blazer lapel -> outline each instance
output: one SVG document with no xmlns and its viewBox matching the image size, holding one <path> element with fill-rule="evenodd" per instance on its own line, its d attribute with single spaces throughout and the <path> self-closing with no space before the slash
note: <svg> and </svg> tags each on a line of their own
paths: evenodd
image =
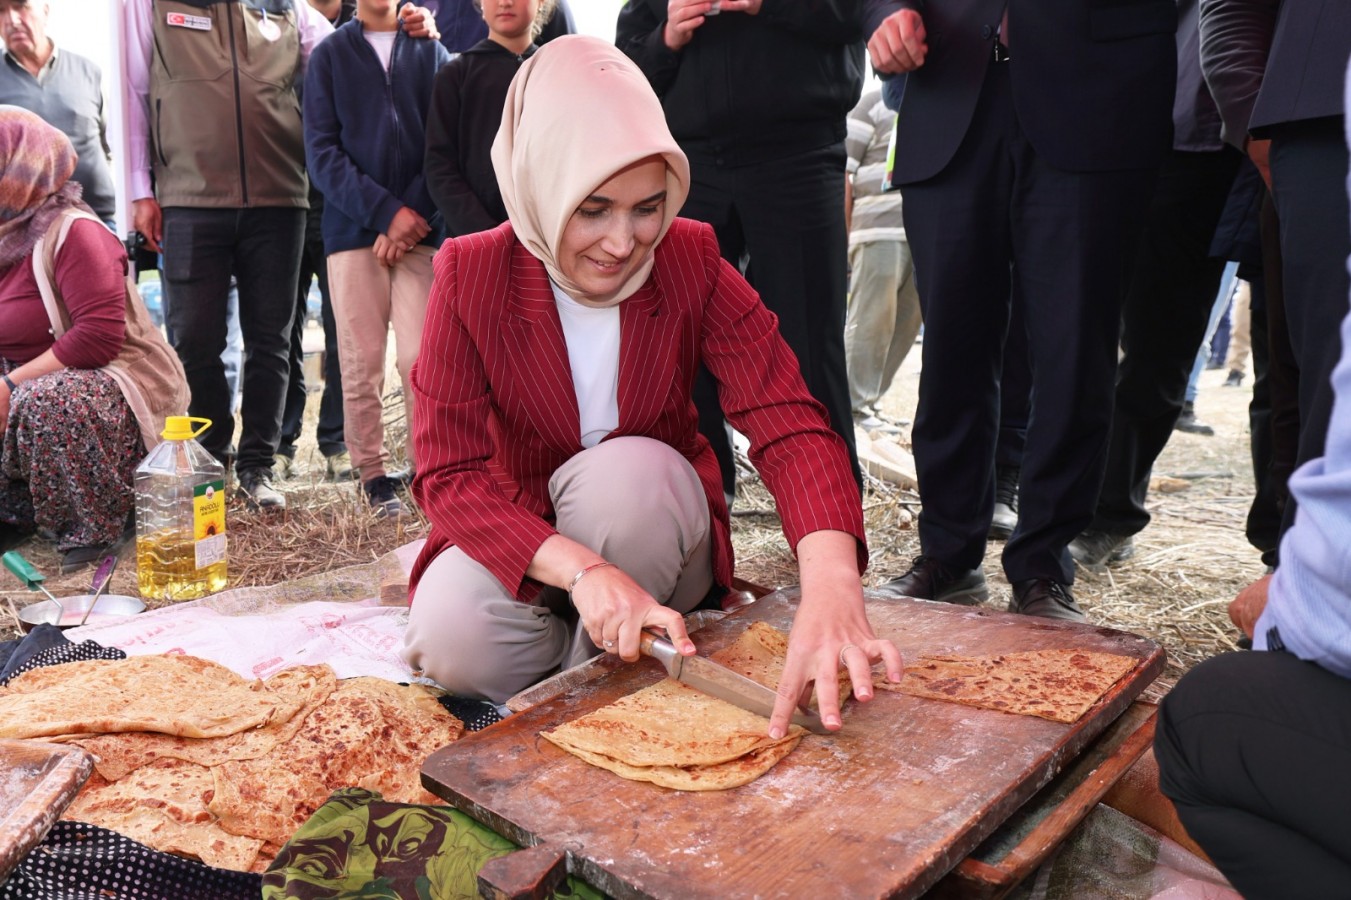
<svg viewBox="0 0 1351 900">
<path fill-rule="evenodd" d="M 571 452 L 579 449 L 580 417 L 562 329 L 550 283 L 543 266 L 518 243 L 513 254 L 508 311 L 504 324 L 509 352 L 507 367 L 517 388 L 514 398 L 524 409 L 546 444 Z"/>
<path fill-rule="evenodd" d="M 639 290 L 620 304 L 621 318 L 621 334 L 618 384 L 619 432 L 626 434 L 642 433 L 655 423 L 665 408 L 671 391 L 671 380 L 677 374 L 673 353 L 678 342 L 673 332 L 678 326 L 653 278 L 649 278 Z"/>
</svg>

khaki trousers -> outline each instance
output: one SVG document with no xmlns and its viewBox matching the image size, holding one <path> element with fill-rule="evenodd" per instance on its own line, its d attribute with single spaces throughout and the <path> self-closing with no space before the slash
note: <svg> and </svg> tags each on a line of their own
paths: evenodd
<svg viewBox="0 0 1351 900">
<path fill-rule="evenodd" d="M 682 613 L 690 612 L 712 588 L 711 533 L 707 499 L 695 471 L 679 452 L 654 439 L 631 436 L 612 439 L 577 454 L 554 473 L 549 485 L 558 532 L 593 549 L 620 568 L 661 603 Z M 545 587 L 536 603 L 515 600 L 516 585 L 506 586 L 455 545 L 438 553 L 421 577 L 412 603 L 402 658 L 454 695 L 501 702 L 551 675 L 586 661 L 600 652 L 578 623 L 565 590 Z"/>
<path fill-rule="evenodd" d="M 850 294 L 844 336 L 851 408 L 855 416 L 865 417 L 877 411 L 879 401 L 889 388 L 896 373 L 914 344 L 922 322 L 913 264 L 908 243 L 900 240 L 861 242 L 850 247 Z"/>
<path fill-rule="evenodd" d="M 341 367 L 346 442 L 354 468 L 359 468 L 363 482 L 385 474 L 389 455 L 384 445 L 383 398 L 387 339 L 392 324 L 396 343 L 396 364 L 402 383 L 409 438 L 406 446 L 407 460 L 415 466 L 411 437 L 414 412 L 409 376 L 418 351 L 433 276 L 432 265 L 433 248 L 419 245 L 407 253 L 394 268 L 383 267 L 369 248 L 331 253 L 327 262 Z"/>
<path fill-rule="evenodd" d="M 1228 371 L 1246 374 L 1248 357 L 1251 350 L 1251 288 L 1247 281 L 1239 281 L 1234 297 L 1231 318 L 1230 342 L 1227 353 L 1226 364 Z"/>
</svg>

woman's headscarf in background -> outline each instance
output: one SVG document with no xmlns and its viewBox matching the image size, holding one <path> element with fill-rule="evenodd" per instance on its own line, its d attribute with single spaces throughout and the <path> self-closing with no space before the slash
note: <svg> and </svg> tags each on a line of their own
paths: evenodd
<svg viewBox="0 0 1351 900">
<path fill-rule="evenodd" d="M 29 255 L 34 245 L 46 232 L 51 223 L 62 210 L 74 206 L 89 210 L 81 201 L 82 187 L 69 179 L 76 168 L 77 155 L 66 135 L 34 114 L 18 107 L 0 105 L 0 268 L 6 268 Z"/>
<path fill-rule="evenodd" d="M 566 225 L 578 206 L 602 184 L 631 164 L 656 155 L 665 159 L 667 194 L 659 242 L 688 196 L 689 170 L 687 159 L 670 134 L 660 102 L 640 70 L 612 44 L 593 37 L 574 35 L 551 40 L 522 65 L 508 88 L 502 123 L 492 148 L 492 159 L 502 197 L 516 236 L 545 266 L 552 280 L 572 296 L 581 293 L 560 271 L 555 257 Z M 649 276 L 653 262 L 651 252 L 644 264 L 610 297 L 584 301 L 589 306 L 612 306 L 633 294 Z"/>
</svg>

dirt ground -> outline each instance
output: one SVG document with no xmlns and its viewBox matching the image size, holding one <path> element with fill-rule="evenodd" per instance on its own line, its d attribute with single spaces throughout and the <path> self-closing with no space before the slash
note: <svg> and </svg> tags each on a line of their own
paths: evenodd
<svg viewBox="0 0 1351 900">
<path fill-rule="evenodd" d="M 1203 372 L 1197 415 L 1217 432 L 1209 437 L 1175 432 L 1154 473 L 1174 479 L 1175 493 L 1151 492 L 1149 507 L 1155 519 L 1137 538 L 1135 558 L 1100 573 L 1080 572 L 1074 591 L 1092 622 L 1147 635 L 1166 646 L 1170 660 L 1164 684 L 1209 655 L 1234 647 L 1238 634 L 1227 618 L 1226 604 L 1240 588 L 1264 573 L 1257 553 L 1244 540 L 1242 526 L 1253 491 L 1246 418 L 1250 377 L 1242 388 L 1222 387 L 1225 371 Z M 313 422 L 320 394 L 309 394 L 308 425 L 300 447 L 301 477 L 283 484 L 291 501 L 284 515 L 256 515 L 233 503 L 229 509 L 230 585 L 267 584 L 342 565 L 367 561 L 426 533 L 426 521 L 418 514 L 396 523 L 370 519 L 354 483 L 335 485 L 322 480 L 322 459 L 313 450 Z M 771 588 L 796 583 L 796 573 L 766 492 L 753 479 L 744 483 L 733 525 L 740 577 Z M 865 581 L 872 585 L 900 575 L 919 550 L 910 517 L 918 512 L 918 496 L 875 481 L 865 501 L 872 562 Z M 47 586 L 58 596 L 87 592 L 91 572 L 57 576 L 58 556 L 50 543 L 32 539 L 21 551 L 48 576 Z M 915 346 L 882 406 L 892 416 L 912 420 L 918 383 L 921 347 Z M 1010 592 L 999 565 L 999 544 L 991 543 L 984 567 L 992 587 L 991 607 L 1004 608 Z M 127 550 L 109 592 L 136 595 L 134 556 Z M 0 595 L 21 606 L 41 598 L 25 591 L 8 573 L 0 575 Z M 7 600 L 0 600 L 0 640 L 16 633 Z M 387 420 L 393 445 L 402 440 L 403 420 L 396 403 Z"/>
</svg>

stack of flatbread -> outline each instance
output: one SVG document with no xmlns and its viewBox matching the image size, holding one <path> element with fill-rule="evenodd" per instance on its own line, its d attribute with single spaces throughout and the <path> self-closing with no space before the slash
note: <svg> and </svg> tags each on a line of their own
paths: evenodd
<svg viewBox="0 0 1351 900">
<path fill-rule="evenodd" d="M 419 785 L 419 771 L 427 753 L 458 738 L 463 726 L 425 689 L 367 677 L 339 682 L 326 664 L 284 670 L 266 681 L 249 681 L 212 662 L 187 656 L 144 656 L 125 659 L 74 662 L 27 672 L 0 689 L 0 736 L 76 742 L 96 756 L 95 771 L 64 817 L 106 827 L 160 850 L 195 857 L 210 865 L 244 871 L 262 871 L 294 831 L 338 788 L 354 786 L 375 790 L 393 802 L 439 803 Z"/>
<path fill-rule="evenodd" d="M 582 760 L 632 780 L 645 781 L 669 788 L 690 791 L 722 790 L 743 785 L 762 775 L 795 748 L 805 731 L 795 724 L 781 740 L 769 739 L 767 719 L 668 678 L 541 735 Z M 711 655 L 714 660 L 768 687 L 776 687 L 788 648 L 786 635 L 763 623 L 754 623 L 731 645 Z"/>
</svg>

